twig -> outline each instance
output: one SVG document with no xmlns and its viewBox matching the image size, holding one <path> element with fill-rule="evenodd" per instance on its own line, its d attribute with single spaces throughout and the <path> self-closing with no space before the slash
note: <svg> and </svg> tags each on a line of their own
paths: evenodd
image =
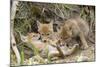
<svg viewBox="0 0 100 67">
<path fill-rule="evenodd" d="M 21 60 L 20 58 L 20 54 L 16 45 L 15 37 L 14 36 L 13 32 L 14 24 L 14 20 L 16 12 L 17 7 L 16 6 L 18 3 L 18 1 L 12 1 L 11 16 L 11 46 L 16 56 L 17 60 L 17 65 L 19 65 Z"/>
</svg>

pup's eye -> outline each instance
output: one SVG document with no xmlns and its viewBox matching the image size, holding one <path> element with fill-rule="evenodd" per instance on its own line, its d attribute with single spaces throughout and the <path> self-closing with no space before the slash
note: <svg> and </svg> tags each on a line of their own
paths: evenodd
<svg viewBox="0 0 100 67">
<path fill-rule="evenodd" d="M 35 37 L 35 35 L 32 36 Z"/>
<path fill-rule="evenodd" d="M 70 27 L 69 29 L 71 30 L 73 28 Z"/>
<path fill-rule="evenodd" d="M 33 37 L 38 37 L 35 35 L 33 35 Z"/>
<path fill-rule="evenodd" d="M 45 34 L 40 34 L 43 35 Z"/>
<path fill-rule="evenodd" d="M 37 33 L 40 34 L 40 32 Z"/>
<path fill-rule="evenodd" d="M 46 34 L 49 35 L 49 33 Z"/>
</svg>

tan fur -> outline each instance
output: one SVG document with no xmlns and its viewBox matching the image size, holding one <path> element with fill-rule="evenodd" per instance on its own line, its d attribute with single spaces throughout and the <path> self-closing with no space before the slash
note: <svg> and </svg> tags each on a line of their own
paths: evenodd
<svg viewBox="0 0 100 67">
<path fill-rule="evenodd" d="M 40 38 L 40 35 L 37 33 L 32 32 L 32 33 L 28 33 L 26 36 L 21 35 L 21 39 L 23 42 L 26 42 L 26 43 L 31 43 L 31 45 L 33 45 L 34 47 L 36 47 L 34 48 L 35 49 L 34 53 L 35 53 L 36 56 L 40 62 L 42 62 L 42 63 L 46 63 L 45 60 L 40 56 L 40 54 L 39 54 L 40 52 L 39 51 L 42 51 L 47 46 L 39 40 L 38 40 Z M 33 47 L 29 45 L 30 47 L 32 47 L 33 50 Z M 38 49 L 39 51 L 35 50 Z M 35 49 L 35 48 L 37 48 Z"/>
<path fill-rule="evenodd" d="M 23 36 L 22 34 L 21 39 L 23 42 L 30 43 L 40 50 L 40 51 L 44 49 L 46 45 L 42 42 L 39 40 L 38 40 L 40 37 L 41 36 L 37 33 L 31 32 L 33 33 L 29 33 L 25 36 Z"/>
<path fill-rule="evenodd" d="M 32 41 L 31 42 L 35 40 L 38 40 L 40 36 L 38 33 L 31 32 L 33 33 L 28 33 L 27 37 L 28 41 Z"/>
<path fill-rule="evenodd" d="M 42 41 L 47 41 L 50 37 L 51 39 L 51 37 L 53 33 L 53 26 L 52 22 L 48 23 L 44 23 L 44 24 L 39 22 L 38 25 L 38 32 L 39 32 L 42 39 Z"/>
<path fill-rule="evenodd" d="M 42 40 L 46 40 L 50 45 L 53 45 L 50 47 L 55 48 L 56 47 L 56 50 L 55 51 L 53 51 L 54 53 L 53 54 L 52 53 L 50 54 L 52 56 L 52 55 L 56 55 L 56 56 L 61 55 L 64 58 L 65 55 L 70 55 L 71 53 L 73 53 L 77 46 L 77 45 L 75 45 L 70 49 L 69 48 L 64 46 L 67 50 L 65 51 L 65 49 L 61 48 L 60 43 L 59 43 L 59 38 L 61 38 L 59 37 L 59 33 L 58 32 L 55 32 L 53 31 L 53 24 L 52 23 L 48 23 L 48 24 L 45 23 L 45 24 L 41 23 L 40 22 L 38 23 L 38 31 L 40 33 L 40 36 L 41 36 Z M 64 29 L 62 30 L 63 31 L 61 34 L 62 36 L 67 36 L 62 33 L 66 33 L 66 31 Z M 52 50 L 49 51 L 52 52 Z M 55 52 L 57 51 L 58 53 Z M 49 34 L 47 35 L 47 34 Z M 64 31 L 63 30 L 64 30 Z M 57 54 L 57 55 L 56 54 Z"/>
<path fill-rule="evenodd" d="M 59 35 L 62 41 L 64 41 L 70 38 L 76 37 L 74 38 L 79 37 L 82 44 L 82 48 L 84 49 L 88 48 L 88 46 L 86 40 L 86 36 L 88 35 L 89 29 L 88 25 L 83 19 L 79 18 L 75 18 L 73 19 L 69 19 L 66 21 L 64 23 L 61 28 L 59 32 Z"/>
</svg>

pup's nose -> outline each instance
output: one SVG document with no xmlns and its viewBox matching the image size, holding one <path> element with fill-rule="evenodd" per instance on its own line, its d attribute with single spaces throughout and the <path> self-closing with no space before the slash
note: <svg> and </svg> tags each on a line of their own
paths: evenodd
<svg viewBox="0 0 100 67">
<path fill-rule="evenodd" d="M 43 40 L 43 42 L 48 42 L 45 40 Z"/>
</svg>

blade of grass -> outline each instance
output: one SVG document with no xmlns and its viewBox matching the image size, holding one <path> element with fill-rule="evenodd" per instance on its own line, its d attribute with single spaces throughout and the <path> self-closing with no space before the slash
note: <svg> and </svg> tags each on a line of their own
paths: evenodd
<svg viewBox="0 0 100 67">
<path fill-rule="evenodd" d="M 21 64 L 25 63 L 24 62 L 24 49 L 22 45 L 21 50 Z"/>
</svg>

